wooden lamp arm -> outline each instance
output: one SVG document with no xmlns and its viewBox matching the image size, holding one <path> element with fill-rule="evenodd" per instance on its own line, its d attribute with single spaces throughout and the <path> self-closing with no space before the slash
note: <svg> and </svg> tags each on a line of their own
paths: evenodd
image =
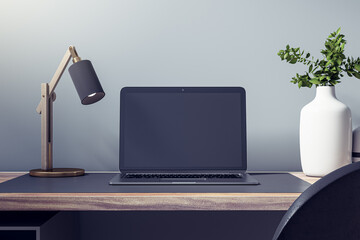
<svg viewBox="0 0 360 240">
<path fill-rule="evenodd" d="M 57 69 L 51 80 L 48 85 L 49 85 L 49 96 L 52 97 L 54 97 L 52 95 L 59 81 L 69 62 L 72 56 L 74 62 L 80 61 L 81 60 L 78 56 L 74 46 L 70 46 L 66 52 Z M 42 111 L 42 102 L 41 100 L 36 109 L 36 110 L 40 115 Z"/>
</svg>

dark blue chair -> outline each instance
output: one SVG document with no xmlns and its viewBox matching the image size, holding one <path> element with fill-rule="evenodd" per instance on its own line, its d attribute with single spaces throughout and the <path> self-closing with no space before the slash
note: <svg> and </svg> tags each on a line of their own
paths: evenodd
<svg viewBox="0 0 360 240">
<path fill-rule="evenodd" d="M 297 200 L 293 203 L 280 222 L 273 237 L 273 240 L 309 240 L 313 239 L 322 240 L 330 240 L 334 239 L 345 240 L 360 239 L 360 161 L 343 167 L 330 173 L 319 180 L 302 193 Z"/>
</svg>

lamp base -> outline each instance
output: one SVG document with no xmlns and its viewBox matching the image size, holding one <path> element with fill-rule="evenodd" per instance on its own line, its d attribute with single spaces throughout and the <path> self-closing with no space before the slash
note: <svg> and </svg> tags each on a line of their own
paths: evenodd
<svg viewBox="0 0 360 240">
<path fill-rule="evenodd" d="M 39 177 L 68 177 L 81 176 L 85 174 L 85 170 L 84 169 L 74 168 L 52 168 L 54 169 L 47 170 L 37 169 L 33 169 L 29 171 L 30 176 Z"/>
</svg>

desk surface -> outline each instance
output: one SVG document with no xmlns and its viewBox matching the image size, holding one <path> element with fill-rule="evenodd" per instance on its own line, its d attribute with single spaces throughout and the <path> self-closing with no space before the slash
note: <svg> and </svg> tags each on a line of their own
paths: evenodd
<svg viewBox="0 0 360 240">
<path fill-rule="evenodd" d="M 173 210 L 210 210 L 214 211 L 235 210 L 287 210 L 294 201 L 301 193 L 263 193 L 259 192 L 255 193 L 174 193 L 19 193 L 0 193 L 0 210 L 5 211 L 106 211 L 148 210 L 166 211 Z M 2 172 L 0 175 L 0 183 L 27 174 L 22 172 Z M 320 178 L 308 177 L 299 172 L 292 172 L 291 174 L 311 184 Z"/>
</svg>

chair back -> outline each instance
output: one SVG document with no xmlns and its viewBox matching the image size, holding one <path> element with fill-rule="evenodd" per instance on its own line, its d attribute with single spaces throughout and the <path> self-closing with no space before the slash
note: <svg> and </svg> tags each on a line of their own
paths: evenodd
<svg viewBox="0 0 360 240">
<path fill-rule="evenodd" d="M 360 161 L 343 167 L 332 172 L 320 179 L 303 192 L 291 206 L 282 219 L 273 237 L 273 240 L 295 240 L 300 239 L 304 240 L 317 239 L 344 239 L 349 240 L 356 239 L 360 239 Z"/>
</svg>

